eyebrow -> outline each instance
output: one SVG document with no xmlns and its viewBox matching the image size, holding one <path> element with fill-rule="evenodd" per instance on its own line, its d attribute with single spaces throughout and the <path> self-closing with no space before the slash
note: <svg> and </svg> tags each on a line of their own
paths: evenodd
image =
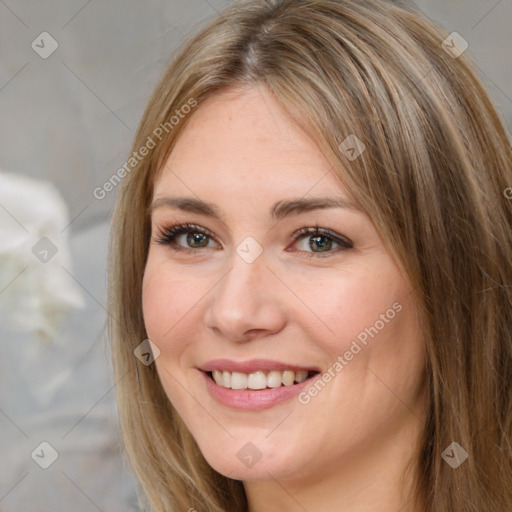
<svg viewBox="0 0 512 512">
<path fill-rule="evenodd" d="M 276 202 L 272 207 L 270 211 L 270 215 L 273 219 L 280 220 L 293 214 L 296 215 L 314 210 L 333 208 L 340 208 L 354 211 L 362 213 L 362 210 L 356 205 L 346 200 L 340 198 L 326 197 L 318 197 L 314 198 L 301 198 Z M 204 201 L 199 199 L 187 197 L 162 197 L 155 200 L 148 209 L 150 213 L 154 210 L 163 206 L 199 214 L 219 219 L 225 223 L 225 217 L 216 205 Z"/>
</svg>

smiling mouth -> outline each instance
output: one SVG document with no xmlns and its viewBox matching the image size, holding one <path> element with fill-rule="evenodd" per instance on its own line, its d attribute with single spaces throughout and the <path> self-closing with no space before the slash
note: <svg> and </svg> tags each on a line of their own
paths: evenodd
<svg viewBox="0 0 512 512">
<path fill-rule="evenodd" d="M 261 390 L 269 388 L 289 387 L 303 382 L 319 374 L 319 371 L 315 371 L 299 370 L 301 371 L 286 370 L 282 371 L 278 370 L 272 370 L 267 372 L 259 371 L 248 373 L 214 370 L 206 373 L 217 385 L 228 389 L 241 390 Z"/>
</svg>

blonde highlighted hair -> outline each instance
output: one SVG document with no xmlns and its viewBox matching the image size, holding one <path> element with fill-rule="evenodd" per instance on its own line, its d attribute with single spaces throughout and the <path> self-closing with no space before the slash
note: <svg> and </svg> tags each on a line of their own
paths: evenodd
<svg viewBox="0 0 512 512">
<path fill-rule="evenodd" d="M 123 179 L 113 218 L 109 287 L 110 328 L 120 423 L 127 452 L 153 511 L 247 512 L 247 502 L 242 483 L 219 474 L 206 463 L 193 438 L 165 394 L 153 364 L 145 368 L 134 356 L 134 349 L 147 337 L 142 314 L 142 280 L 150 239 L 149 207 L 156 178 L 184 128 L 205 99 L 225 89 L 264 85 L 321 148 L 332 163 L 333 171 L 374 223 L 389 251 L 398 259 L 417 295 L 427 358 L 428 416 L 424 429 L 415 490 L 429 512 L 501 512 L 512 509 L 512 205 L 504 191 L 512 185 L 512 151 L 509 137 L 466 52 L 457 58 L 442 44 L 448 34 L 413 9 L 382 0 L 248 0 L 235 2 L 189 40 L 169 66 L 151 98 L 139 126 L 133 145 L 134 151 L 146 144 L 155 131 L 192 99 L 198 102 Z M 457 469 L 450 468 L 441 455 L 454 440 L 468 452 L 468 459 Z M 358 159 L 348 160 L 338 146 L 350 135 L 356 135 L 367 148 Z"/>
</svg>

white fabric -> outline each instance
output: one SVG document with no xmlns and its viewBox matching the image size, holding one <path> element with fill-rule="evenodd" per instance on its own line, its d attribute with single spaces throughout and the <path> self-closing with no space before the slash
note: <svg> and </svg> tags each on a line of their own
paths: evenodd
<svg viewBox="0 0 512 512">
<path fill-rule="evenodd" d="M 138 512 L 134 478 L 122 460 L 112 377 L 105 333 L 106 268 L 109 228 L 107 220 L 93 228 L 67 236 L 68 230 L 62 231 L 69 221 L 62 199 L 53 186 L 3 174 L 0 178 L 0 217 L 0 291 L 0 335 L 0 512 L 34 511 L 39 512 L 87 512 L 100 510 L 106 512 Z M 42 236 L 48 236 L 58 247 L 58 252 L 45 264 L 32 253 L 32 246 Z M 43 442 L 48 442 L 59 456 L 46 470 L 36 463 L 30 454 Z M 25 267 L 27 268 L 5 288 L 6 284 Z M 49 457 L 49 450 L 35 452 Z"/>
</svg>

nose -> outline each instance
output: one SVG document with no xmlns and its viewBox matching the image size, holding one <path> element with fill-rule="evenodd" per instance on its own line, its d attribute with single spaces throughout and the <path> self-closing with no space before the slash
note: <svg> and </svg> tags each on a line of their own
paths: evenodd
<svg viewBox="0 0 512 512">
<path fill-rule="evenodd" d="M 245 342 L 279 332 L 285 326 L 285 311 L 276 289 L 280 284 L 274 273 L 268 268 L 264 253 L 251 263 L 247 262 L 235 252 L 232 259 L 230 269 L 213 289 L 211 301 L 204 317 L 207 328 L 214 331 L 217 335 L 238 343 Z"/>
</svg>

